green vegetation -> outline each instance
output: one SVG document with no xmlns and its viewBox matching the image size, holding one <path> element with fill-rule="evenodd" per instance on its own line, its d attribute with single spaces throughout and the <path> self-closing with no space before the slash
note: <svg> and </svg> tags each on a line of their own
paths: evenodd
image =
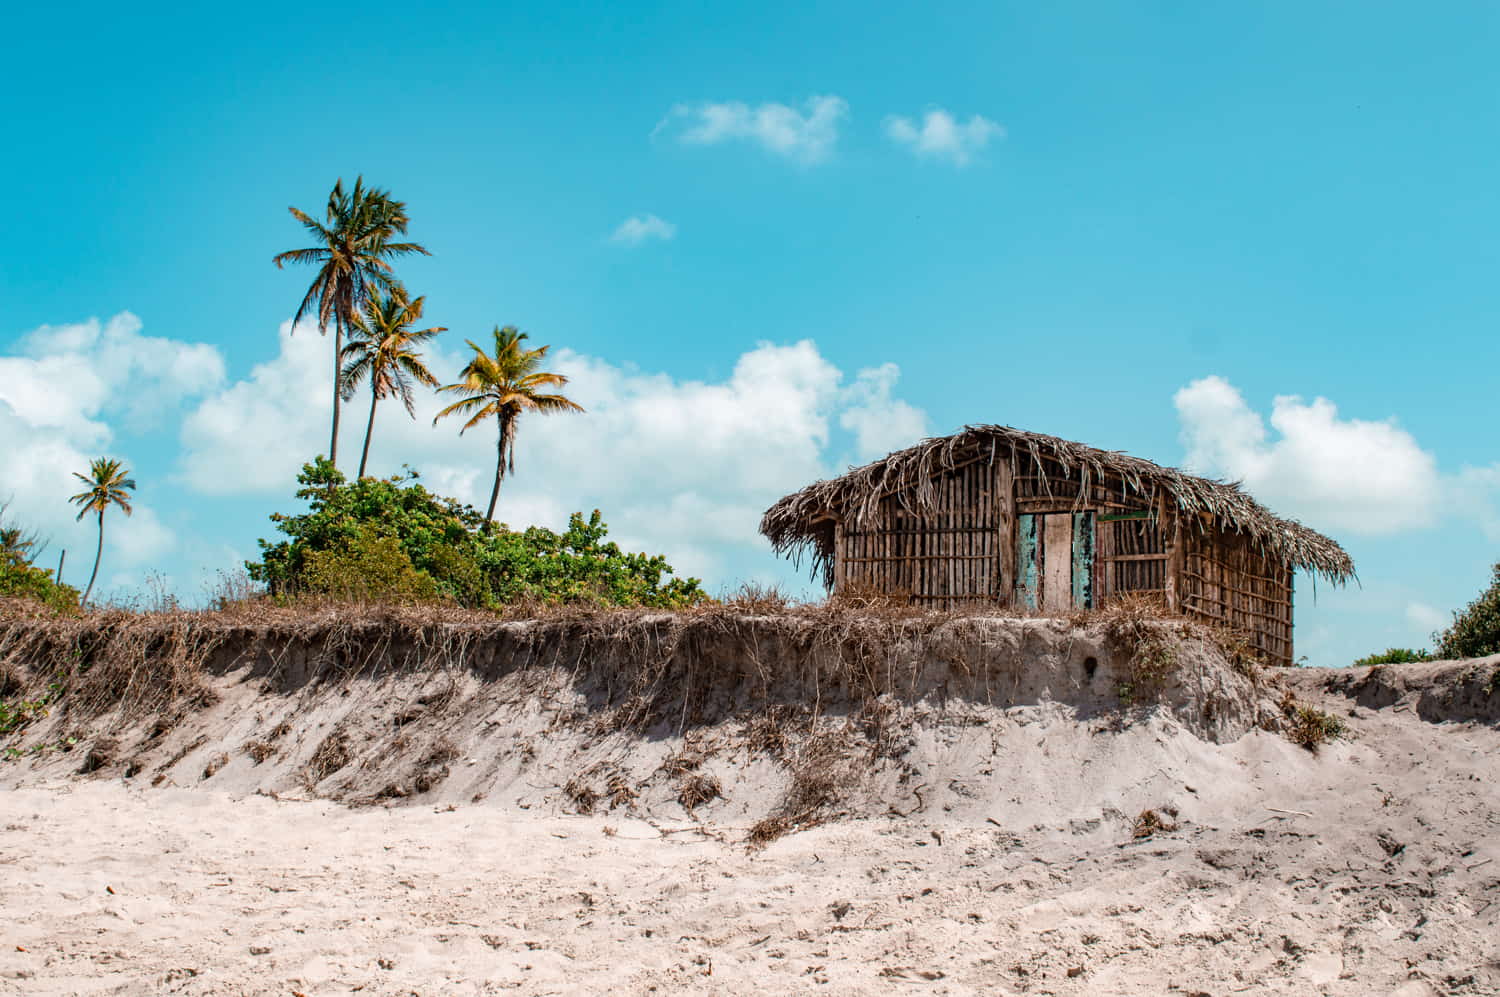
<svg viewBox="0 0 1500 997">
<path fill-rule="evenodd" d="M 1454 613 L 1453 621 L 1448 628 L 1435 636 L 1436 641 L 1435 654 L 1441 658 L 1471 658 L 1500 653 L 1500 562 L 1494 565 L 1491 585 L 1463 610 Z"/>
<path fill-rule="evenodd" d="M 435 388 L 439 382 L 424 364 L 416 348 L 445 330 L 442 326 L 413 331 L 410 326 L 422 318 L 425 298 L 408 299 L 402 289 L 371 301 L 368 314 L 355 316 L 343 354 L 344 364 L 340 374 L 346 399 L 350 398 L 361 381 L 368 376 L 371 384 L 371 404 L 357 478 L 365 476 L 377 404 L 393 394 L 401 399 L 409 415 L 415 417 L 413 381 Z"/>
<path fill-rule="evenodd" d="M 334 185 L 325 208 L 325 225 L 294 206 L 288 209 L 316 243 L 312 246 L 280 253 L 272 261 L 280 268 L 289 263 L 317 265 L 317 272 L 294 317 L 292 329 L 306 315 L 315 311 L 321 332 L 333 327 L 333 401 L 329 458 L 336 465 L 341 403 L 346 394 L 340 371 L 344 362 L 343 336 L 367 310 L 372 298 L 380 292 L 405 294 L 392 274 L 390 259 L 413 254 L 431 255 L 418 243 L 392 241 L 395 236 L 404 235 L 410 220 L 403 202 L 392 199 L 389 192 L 365 186 L 361 176 L 347 192 L 340 178 Z"/>
<path fill-rule="evenodd" d="M 491 522 L 468 505 L 430 493 L 416 481 L 415 471 L 388 479 L 363 478 L 350 484 L 331 462 L 320 458 L 302 469 L 297 496 L 309 502 L 308 513 L 271 517 L 287 540 L 260 542 L 262 560 L 245 565 L 252 578 L 268 585 L 274 595 L 320 594 L 339 598 L 423 601 L 440 598 L 470 608 L 490 608 L 526 600 L 672 608 L 690 605 L 705 598 L 697 579 L 677 579 L 664 557 L 624 552 L 605 538 L 607 529 L 596 510 L 588 520 L 575 513 L 563 534 L 537 527 L 515 532 Z"/>
<path fill-rule="evenodd" d="M 38 699 L 6 701 L 0 698 L 0 737 L 20 730 L 32 722 L 45 717 L 51 704 L 61 692 L 61 685 L 53 682 Z"/>
<path fill-rule="evenodd" d="M 79 506 L 78 521 L 91 512 L 97 515 L 98 541 L 93 569 L 82 600 L 86 605 L 96 580 L 101 559 L 104 533 L 104 514 L 111 505 L 118 505 L 128 517 L 132 512 L 129 493 L 137 486 L 122 463 L 109 458 L 99 458 L 92 461 L 87 475 L 74 472 L 74 476 L 86 485 L 86 490 L 71 497 L 70 502 Z"/>
<path fill-rule="evenodd" d="M 1432 654 L 1425 650 L 1419 649 L 1397 648 L 1390 648 L 1384 651 L 1375 653 L 1356 660 L 1352 663 L 1353 667 L 1421 662 L 1433 660 Z"/>
<path fill-rule="evenodd" d="M 0 598 L 18 598 L 35 600 L 58 612 L 75 611 L 79 605 L 79 594 L 76 589 L 58 582 L 53 576 L 53 571 L 35 566 L 33 559 L 40 551 L 40 545 L 36 537 L 28 533 L 22 528 L 5 521 L 4 508 L 0 506 Z"/>
<path fill-rule="evenodd" d="M 502 481 L 507 472 L 514 473 L 514 448 L 517 424 L 522 411 L 534 411 L 544 414 L 563 411 L 583 411 L 582 407 L 562 395 L 543 393 L 542 389 L 565 386 L 568 379 L 562 375 L 541 370 L 540 366 L 550 347 L 523 348 L 527 335 L 510 326 L 494 329 L 495 352 L 492 356 L 472 341 L 467 342 L 474 354 L 460 374 L 460 382 L 443 386 L 439 391 L 461 395 L 460 399 L 441 410 L 433 421 L 452 415 L 468 416 L 460 434 L 492 417 L 497 421 L 498 449 L 495 479 L 485 519 L 493 520 Z"/>
<path fill-rule="evenodd" d="M 1316 751 L 1319 746 L 1337 739 L 1344 735 L 1346 728 L 1344 721 L 1335 715 L 1304 705 L 1296 705 L 1290 715 L 1287 735 L 1290 740 L 1312 751 Z"/>
</svg>

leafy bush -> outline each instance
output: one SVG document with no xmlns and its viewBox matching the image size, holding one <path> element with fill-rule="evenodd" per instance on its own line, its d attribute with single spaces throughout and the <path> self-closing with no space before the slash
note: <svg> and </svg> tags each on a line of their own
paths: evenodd
<svg viewBox="0 0 1500 997">
<path fill-rule="evenodd" d="M 54 580 L 52 571 L 34 566 L 32 559 L 39 550 L 39 545 L 35 537 L 5 520 L 5 509 L 0 505 L 0 598 L 19 598 L 35 600 L 58 612 L 75 611 L 80 603 L 78 590 Z"/>
<path fill-rule="evenodd" d="M 308 590 L 348 599 L 369 600 L 422 601 L 437 598 L 437 585 L 432 576 L 416 568 L 395 537 L 375 535 L 363 530 L 334 549 L 312 551 L 307 555 L 302 582 Z"/>
<path fill-rule="evenodd" d="M 1402 648 L 1391 648 L 1359 659 L 1352 663 L 1353 667 L 1421 662 L 1432 660 L 1432 656 L 1427 650 Z"/>
<path fill-rule="evenodd" d="M 1435 654 L 1441 658 L 1471 658 L 1500 653 L 1500 562 L 1494 565 L 1491 585 L 1463 610 L 1454 613 L 1453 622 L 1448 628 L 1435 636 L 1436 641 Z"/>
<path fill-rule="evenodd" d="M 519 532 L 489 522 L 470 506 L 426 491 L 413 472 L 387 479 L 364 478 L 351 483 L 325 459 L 303 466 L 297 497 L 308 501 L 309 511 L 300 515 L 272 515 L 276 528 L 289 539 L 260 542 L 262 560 L 245 565 L 252 579 L 267 584 L 273 594 L 320 593 L 352 598 L 443 599 L 479 609 L 529 599 L 668 608 L 685 606 L 705 598 L 697 579 L 677 579 L 664 557 L 625 552 L 605 538 L 608 531 L 597 509 L 587 521 L 575 512 L 563 534 L 535 526 Z"/>
</svg>

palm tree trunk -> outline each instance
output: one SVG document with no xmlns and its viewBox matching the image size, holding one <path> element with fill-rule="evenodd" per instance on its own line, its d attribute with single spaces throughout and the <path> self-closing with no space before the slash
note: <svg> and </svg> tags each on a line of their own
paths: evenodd
<svg viewBox="0 0 1500 997">
<path fill-rule="evenodd" d="M 337 468 L 337 454 L 341 409 L 341 387 L 340 366 L 342 346 L 342 317 L 335 314 L 335 324 L 333 366 L 333 392 L 331 438 L 329 450 L 329 461 Z"/>
<path fill-rule="evenodd" d="M 357 478 L 364 479 L 373 430 L 373 426 L 379 395 L 374 391 L 372 382 L 372 400 L 367 425 L 367 429 Z"/>
<path fill-rule="evenodd" d="M 497 444 L 497 464 L 494 484 L 486 516 L 487 520 L 493 522 L 495 509 L 497 502 L 505 469 L 506 446 L 508 434 L 506 421 L 502 413 L 498 418 L 500 423 L 499 438 Z"/>
<path fill-rule="evenodd" d="M 95 583 L 102 555 L 103 517 L 103 512 L 101 509 L 98 514 L 98 542 L 96 550 L 96 558 L 91 575 L 82 599 L 82 605 L 86 606 Z"/>
</svg>

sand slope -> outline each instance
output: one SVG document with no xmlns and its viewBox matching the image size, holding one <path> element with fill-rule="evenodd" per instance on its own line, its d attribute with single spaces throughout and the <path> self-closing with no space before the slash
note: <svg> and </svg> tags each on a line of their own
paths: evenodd
<svg viewBox="0 0 1500 997">
<path fill-rule="evenodd" d="M 1389 670 L 1373 678 L 1308 669 L 1287 678 L 1300 696 L 1348 719 L 1350 736 L 1313 754 L 1259 728 L 1216 741 L 1192 689 L 1231 693 L 1237 680 L 1200 662 L 1168 701 L 1124 716 L 1081 688 L 1058 694 L 1080 647 L 1109 670 L 1108 649 L 1059 635 L 1048 695 L 953 700 L 931 693 L 896 701 L 876 737 L 839 742 L 866 763 L 837 820 L 747 850 L 745 834 L 787 794 L 789 764 L 754 746 L 751 719 L 732 709 L 683 732 L 600 731 L 563 708 L 580 688 L 539 684 L 500 710 L 493 675 L 446 701 L 463 718 L 483 704 L 503 733 L 456 732 L 449 774 L 424 790 L 351 808 L 345 801 L 413 769 L 434 734 L 410 719 L 407 756 L 353 723 L 353 713 L 407 709 L 426 682 L 378 677 L 279 690 L 232 668 L 210 678 L 216 700 L 141 748 L 150 731 L 120 726 L 112 759 L 90 775 L 74 775 L 89 742 L 0 768 L 0 994 L 884 993 L 1480 994 L 1500 992 L 1500 794 L 1495 787 L 1500 697 L 1474 699 L 1499 661 Z M 565 786 L 596 760 L 620 767 L 636 794 L 611 810 L 605 781 L 589 815 Z M 690 751 L 724 796 L 686 812 L 662 763 Z M 340 723 L 358 745 L 344 767 L 311 781 L 298 775 Z M 235 745 L 286 720 L 285 746 L 258 764 Z M 1177 827 L 1137 839 L 1132 830 L 1146 807 Z M 1460 723 L 1440 714 L 1443 701 L 1466 710 Z"/>
</svg>

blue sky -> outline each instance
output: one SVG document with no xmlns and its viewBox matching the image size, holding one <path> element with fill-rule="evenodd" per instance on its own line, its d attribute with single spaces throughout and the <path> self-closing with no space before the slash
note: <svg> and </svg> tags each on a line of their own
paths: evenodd
<svg viewBox="0 0 1500 997">
<path fill-rule="evenodd" d="M 324 446 L 323 349 L 315 331 L 282 332 L 309 275 L 272 267 L 271 255 L 302 243 L 286 206 L 319 207 L 334 177 L 361 174 L 405 199 L 430 257 L 402 268 L 433 322 L 450 327 L 434 360 L 456 371 L 463 340 L 509 322 L 554 345 L 589 415 L 524 426 L 515 484 L 501 499 L 504 519 L 547 522 L 598 505 L 622 540 L 666 551 L 718 591 L 746 578 L 794 578 L 754 537 L 759 510 L 787 490 L 928 434 L 986 421 L 1007 423 L 1244 480 L 1270 506 L 1339 538 L 1357 559 L 1363 588 L 1298 593 L 1298 651 L 1328 664 L 1392 643 L 1415 644 L 1483 585 L 1500 546 L 1500 445 L 1492 434 L 1500 313 L 1493 277 L 1500 220 L 1493 166 L 1500 143 L 1499 11 L 1487 4 L 1212 4 L 1151 4 L 802 5 L 237 6 L 192 12 L 34 5 L 13 15 L 0 110 L 14 144 L 0 164 L 9 237 L 0 248 L 0 430 L 12 443 L 0 490 L 75 557 L 92 542 L 56 505 L 75 456 L 110 452 L 139 471 L 141 510 L 106 553 L 106 584 L 129 588 L 154 568 L 191 597 L 214 568 L 252 554 L 301 459 Z M 379 420 L 372 461 L 380 473 L 408 462 L 467 498 L 485 499 L 491 442 L 408 421 L 393 407 Z M 633 218 L 639 241 L 612 237 Z"/>
</svg>

